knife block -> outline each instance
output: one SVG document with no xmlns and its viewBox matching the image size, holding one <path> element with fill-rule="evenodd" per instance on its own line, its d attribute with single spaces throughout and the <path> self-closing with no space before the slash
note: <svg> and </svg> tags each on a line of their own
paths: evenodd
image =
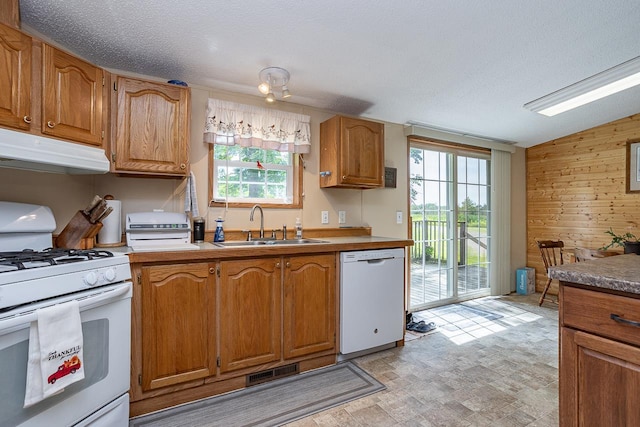
<svg viewBox="0 0 640 427">
<path fill-rule="evenodd" d="M 88 216 L 81 211 L 78 211 L 72 218 L 55 240 L 56 247 L 70 249 L 92 249 L 95 244 L 95 238 L 102 226 L 102 222 L 91 223 Z"/>
</svg>

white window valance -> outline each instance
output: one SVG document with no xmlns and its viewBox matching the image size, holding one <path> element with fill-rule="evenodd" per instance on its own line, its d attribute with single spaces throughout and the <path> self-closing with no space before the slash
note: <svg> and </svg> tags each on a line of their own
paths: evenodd
<svg viewBox="0 0 640 427">
<path fill-rule="evenodd" d="M 310 153 L 310 116 L 286 112 L 219 100 L 210 98 L 208 102 L 204 135 L 204 142 L 223 145 L 239 145 L 245 147 L 255 147 L 285 152 Z"/>
</svg>

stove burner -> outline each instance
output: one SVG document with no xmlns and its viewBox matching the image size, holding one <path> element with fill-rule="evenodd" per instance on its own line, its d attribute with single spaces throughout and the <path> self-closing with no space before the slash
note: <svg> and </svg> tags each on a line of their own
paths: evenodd
<svg viewBox="0 0 640 427">
<path fill-rule="evenodd" d="M 0 266 L 5 266 L 9 269 L 0 270 L 0 272 L 20 270 L 41 267 L 79 262 L 101 258 L 113 257 L 112 253 L 107 251 L 90 249 L 86 250 L 49 248 L 42 251 L 36 251 L 29 249 L 13 252 L 0 252 Z"/>
</svg>

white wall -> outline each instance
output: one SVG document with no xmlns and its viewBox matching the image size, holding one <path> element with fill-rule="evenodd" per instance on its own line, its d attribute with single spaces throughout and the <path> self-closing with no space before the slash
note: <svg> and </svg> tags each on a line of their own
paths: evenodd
<svg viewBox="0 0 640 427">
<path fill-rule="evenodd" d="M 408 200 L 407 164 L 408 148 L 402 125 L 385 123 L 385 166 L 397 168 L 397 189 L 388 188 L 364 190 L 350 189 L 320 189 L 319 184 L 319 124 L 334 113 L 279 101 L 274 108 L 311 116 L 312 152 L 305 155 L 305 169 L 303 175 L 304 197 L 302 210 L 265 209 L 265 229 L 280 228 L 284 223 L 292 230 L 296 217 L 300 217 L 305 228 L 338 228 L 338 210 L 347 211 L 347 226 L 371 226 L 373 235 L 403 238 L 407 238 Z M 60 175 L 0 168 L 0 200 L 49 205 L 55 214 L 58 234 L 76 212 L 84 207 L 95 194 L 102 195 L 110 194 L 122 202 L 122 213 L 163 209 L 167 211 L 182 211 L 186 180 L 174 179 L 119 177 L 111 174 L 87 176 Z M 255 228 L 256 224 L 249 223 L 249 209 L 208 208 L 208 145 L 201 141 L 207 98 L 212 97 L 237 102 L 264 106 L 263 98 L 222 92 L 207 88 L 192 87 L 191 151 L 190 155 L 191 167 L 196 176 L 200 212 L 207 219 L 207 229 L 212 229 L 217 216 L 225 217 L 225 229 Z M 515 287 L 515 269 L 526 265 L 526 196 L 525 149 L 518 148 L 512 158 L 512 207 L 511 262 L 513 273 L 512 289 Z M 323 209 L 330 212 L 330 221 L 328 225 L 321 224 L 320 213 Z M 403 211 L 403 224 L 396 224 L 396 211 Z"/>
<path fill-rule="evenodd" d="M 407 144 L 400 125 L 385 123 L 385 165 L 398 168 L 397 188 L 359 190 L 355 189 L 320 189 L 319 184 L 319 126 L 322 121 L 332 117 L 334 113 L 285 102 L 278 102 L 274 108 L 311 116 L 312 151 L 304 156 L 305 164 L 303 175 L 303 209 L 265 209 L 265 229 L 278 228 L 285 224 L 292 230 L 296 217 L 301 217 L 304 227 L 315 228 L 338 228 L 338 210 L 345 210 L 347 214 L 347 226 L 371 226 L 374 235 L 404 238 L 407 234 L 406 224 L 407 214 L 407 160 Z M 122 213 L 163 209 L 167 211 L 182 211 L 186 180 L 153 178 L 121 177 L 109 174 L 88 176 L 59 175 L 0 168 L 0 179 L 5 184 L 0 191 L 0 200 L 4 200 L 48 205 L 52 208 L 57 222 L 57 232 L 61 231 L 77 210 L 83 209 L 95 194 L 102 195 L 110 194 L 122 202 Z M 249 209 L 208 208 L 208 144 L 202 143 L 202 133 L 208 97 L 261 106 L 265 105 L 263 97 L 234 94 L 201 87 L 192 87 L 191 150 L 190 155 L 191 167 L 196 177 L 199 211 L 207 219 L 207 229 L 212 229 L 218 216 L 225 218 L 225 229 L 241 229 L 257 226 L 249 222 Z M 324 210 L 329 211 L 330 224 L 321 224 L 320 213 Z M 395 210 L 403 211 L 404 225 L 395 224 Z"/>
</svg>

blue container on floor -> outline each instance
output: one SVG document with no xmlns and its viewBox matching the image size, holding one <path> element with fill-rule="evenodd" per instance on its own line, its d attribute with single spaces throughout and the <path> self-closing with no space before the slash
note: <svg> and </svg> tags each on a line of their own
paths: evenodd
<svg viewBox="0 0 640 427">
<path fill-rule="evenodd" d="M 518 294 L 527 295 L 535 293 L 535 269 L 530 267 L 525 267 L 516 270 L 516 291 Z"/>
</svg>

